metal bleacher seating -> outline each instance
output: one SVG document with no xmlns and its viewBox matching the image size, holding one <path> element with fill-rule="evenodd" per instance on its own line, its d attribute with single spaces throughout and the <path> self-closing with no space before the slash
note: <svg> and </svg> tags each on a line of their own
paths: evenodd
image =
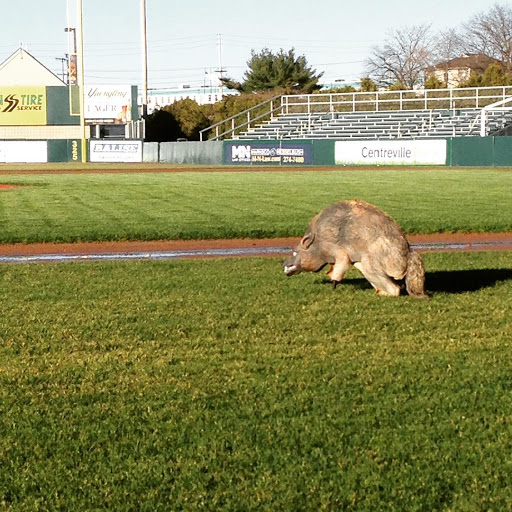
<svg viewBox="0 0 512 512">
<path fill-rule="evenodd" d="M 481 110 L 468 108 L 453 110 L 444 109 L 434 110 L 411 110 L 372 112 L 359 112 L 308 114 L 284 114 L 275 117 L 268 122 L 261 124 L 246 132 L 238 135 L 238 139 L 297 139 L 304 138 L 313 139 L 325 138 L 341 140 L 448 137 L 467 136 L 480 136 L 480 126 L 479 117 Z M 487 133 L 492 134 L 512 123 L 512 110 L 502 111 L 488 111 Z"/>
</svg>

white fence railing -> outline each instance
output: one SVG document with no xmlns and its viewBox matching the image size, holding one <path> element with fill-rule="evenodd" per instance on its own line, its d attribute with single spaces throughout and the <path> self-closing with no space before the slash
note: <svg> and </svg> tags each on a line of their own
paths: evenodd
<svg viewBox="0 0 512 512">
<path fill-rule="evenodd" d="M 497 87 L 464 88 L 452 89 L 429 89 L 398 91 L 351 92 L 303 95 L 282 95 L 282 109 L 285 114 L 299 113 L 306 114 L 332 112 L 382 111 L 391 110 L 416 110 L 475 108 L 481 108 L 512 96 L 512 86 L 501 86 Z"/>
<path fill-rule="evenodd" d="M 263 122 L 271 119 L 277 113 L 282 113 L 281 102 L 281 96 L 276 96 L 226 119 L 204 129 L 199 132 L 200 137 L 200 141 L 207 140 L 219 140 L 231 138 L 237 133 L 243 130 L 248 130 L 258 121 Z"/>
</svg>

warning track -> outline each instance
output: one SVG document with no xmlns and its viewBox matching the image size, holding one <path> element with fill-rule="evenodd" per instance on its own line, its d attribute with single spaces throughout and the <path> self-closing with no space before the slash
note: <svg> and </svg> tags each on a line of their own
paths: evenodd
<svg viewBox="0 0 512 512">
<path fill-rule="evenodd" d="M 249 239 L 174 241 L 126 242 L 56 244 L 8 244 L 0 245 L 0 263 L 32 263 L 82 261 L 119 261 L 142 260 L 167 260 L 189 258 L 272 256 L 285 255 L 300 240 L 296 238 L 280 238 L 278 239 Z M 412 235 L 408 237 L 412 247 L 421 252 L 446 251 L 493 251 L 512 250 L 512 233 L 474 233 L 470 234 L 448 234 Z"/>
</svg>

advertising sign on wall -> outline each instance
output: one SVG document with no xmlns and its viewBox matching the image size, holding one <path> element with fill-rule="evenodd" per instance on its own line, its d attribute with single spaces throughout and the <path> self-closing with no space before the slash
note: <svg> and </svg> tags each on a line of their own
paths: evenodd
<svg viewBox="0 0 512 512">
<path fill-rule="evenodd" d="M 303 143 L 282 144 L 278 142 L 258 143 L 247 143 L 240 142 L 236 143 L 225 143 L 225 163 L 231 164 L 282 165 L 307 165 L 312 164 L 312 145 Z"/>
<path fill-rule="evenodd" d="M 132 90 L 131 86 L 85 86 L 85 115 L 86 119 L 117 120 L 121 122 L 132 121 Z"/>
<path fill-rule="evenodd" d="M 45 125 L 47 116 L 46 91 L 46 87 L 30 86 L 0 86 L 0 125 L 4 126 L 9 125 L 31 126 L 38 125 Z"/>
<path fill-rule="evenodd" d="M 335 147 L 335 164 L 340 165 L 446 165 L 446 140 L 401 140 L 352 141 L 337 141 Z"/>
<path fill-rule="evenodd" d="M 0 162 L 5 163 L 46 163 L 48 160 L 47 141 L 0 141 Z"/>
<path fill-rule="evenodd" d="M 113 140 L 90 140 L 90 162 L 133 162 L 135 163 L 142 162 L 142 153 L 143 143 L 139 140 L 121 140 L 117 141 Z"/>
</svg>

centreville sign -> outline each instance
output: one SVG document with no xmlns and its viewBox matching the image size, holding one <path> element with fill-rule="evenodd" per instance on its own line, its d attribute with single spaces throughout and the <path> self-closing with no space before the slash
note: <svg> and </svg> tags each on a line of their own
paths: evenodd
<svg viewBox="0 0 512 512">
<path fill-rule="evenodd" d="M 337 141 L 335 147 L 335 164 L 340 165 L 446 165 L 446 140 L 400 140 L 353 141 Z"/>
</svg>

